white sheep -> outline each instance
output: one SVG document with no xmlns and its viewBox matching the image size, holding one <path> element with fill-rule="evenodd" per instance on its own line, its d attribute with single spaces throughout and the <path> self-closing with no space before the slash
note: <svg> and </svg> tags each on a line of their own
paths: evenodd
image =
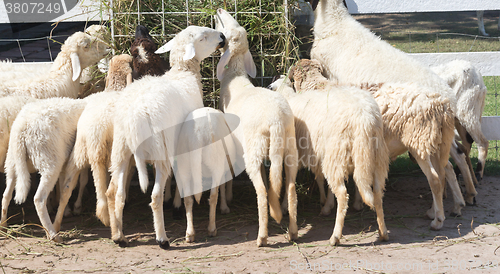
<svg viewBox="0 0 500 274">
<path fill-rule="evenodd" d="M 443 224 L 444 214 L 442 203 L 443 187 L 440 183 L 438 176 L 437 169 L 442 168 L 439 172 L 449 181 L 452 190 L 455 203 L 453 213 L 460 216 L 460 210 L 465 204 L 451 166 L 448 162 L 449 153 L 443 152 L 442 147 L 451 142 L 453 138 L 453 118 L 448 99 L 423 87 L 410 83 L 387 83 L 379 85 L 361 85 L 362 89 L 366 89 L 372 93 L 381 110 L 384 124 L 384 135 L 389 151 L 390 157 L 394 158 L 408 150 L 416 159 L 429 181 L 434 198 L 433 207 L 426 213 L 433 220 L 431 227 L 438 230 Z M 321 75 L 321 67 L 318 61 L 312 60 L 301 60 L 290 73 L 291 77 L 299 79 L 295 86 L 298 92 L 313 90 L 317 90 L 314 85 L 319 87 L 331 85 L 327 79 Z M 360 202 L 355 200 L 355 208 L 360 208 Z M 446 160 L 446 164 L 439 162 Z"/>
<path fill-rule="evenodd" d="M 76 32 L 68 38 L 62 46 L 60 52 L 54 62 L 49 73 L 28 80 L 24 78 L 0 83 L 0 96 L 14 95 L 31 96 L 36 98 L 65 97 L 76 98 L 81 89 L 80 84 L 80 75 L 83 69 L 91 65 L 95 64 L 101 59 L 109 53 L 109 47 L 106 42 L 97 37 L 93 37 L 88 34 L 81 32 Z"/>
<path fill-rule="evenodd" d="M 156 239 L 161 248 L 169 248 L 169 242 L 165 232 L 163 214 L 163 193 L 166 179 L 170 174 L 180 126 L 188 114 L 195 109 L 203 107 L 200 62 L 225 43 L 225 38 L 220 32 L 204 27 L 190 26 L 179 33 L 170 41 L 157 51 L 162 52 L 170 51 L 170 58 L 171 70 L 164 75 L 159 77 L 146 76 L 128 86 L 115 104 L 115 112 L 113 142 L 111 158 L 111 168 L 112 178 L 107 193 L 112 239 L 121 246 L 125 246 L 127 241 L 123 233 L 122 217 L 125 200 L 125 181 L 131 157 L 134 156 L 139 175 L 139 181 L 142 191 L 146 191 L 148 184 L 146 161 L 151 162 L 154 166 L 156 174 L 152 195 L 152 201 L 150 205 L 153 211 Z"/>
<path fill-rule="evenodd" d="M 120 91 L 132 82 L 132 57 L 127 54 L 121 54 L 112 58 L 110 62 L 108 74 L 106 78 L 106 87 L 105 92 L 95 94 L 86 98 L 87 104 L 78 121 L 75 143 L 64 172 L 65 176 L 59 204 L 61 209 L 65 207 L 76 184 L 78 176 L 86 173 L 87 168 L 91 168 L 97 196 L 96 216 L 101 220 L 104 225 L 109 226 L 109 216 L 105 193 L 108 186 L 109 176 L 107 171 L 109 167 L 109 160 L 111 151 L 113 131 L 114 103 L 119 99 Z M 54 227 L 58 232 L 62 220 L 62 216 L 59 212 L 54 222 Z M 79 198 L 84 187 L 80 181 L 80 187 Z M 79 212 L 78 204 L 75 203 L 75 207 L 74 211 Z"/>
<path fill-rule="evenodd" d="M 463 132 L 459 135 L 467 137 L 461 140 L 467 150 L 463 152 L 468 156 L 470 152 L 473 140 L 477 143 L 478 151 L 478 161 L 476 169 L 476 175 L 478 180 L 482 179 L 484 172 L 485 163 L 488 151 L 489 142 L 482 132 L 481 123 L 481 119 L 484 107 L 487 90 L 480 73 L 470 62 L 463 60 L 455 60 L 445 64 L 430 68 L 449 84 L 455 94 L 457 102 L 457 110 L 455 115 L 460 118 L 461 122 L 457 130 Z"/>
<path fill-rule="evenodd" d="M 5 166 L 6 176 L 6 187 L 2 201 L 2 211 L 1 222 L 2 226 L 6 226 L 8 207 L 15 187 L 16 192 L 15 201 L 20 204 L 26 200 L 30 189 L 30 173 L 38 171 L 41 176 L 38 188 L 35 194 L 34 201 L 38 215 L 43 226 L 46 230 L 48 238 L 60 243 L 61 240 L 50 219 L 46 205 L 48 196 L 54 187 L 66 161 L 70 154 L 73 147 L 78 119 L 86 104 L 86 100 L 65 98 L 51 98 L 44 100 L 40 100 L 27 104 L 19 113 L 12 126 Z"/>
<path fill-rule="evenodd" d="M 381 114 L 378 106 L 371 94 L 358 88 L 346 86 L 339 86 L 322 90 L 302 93 L 295 93 L 288 79 L 282 78 L 272 84 L 273 88 L 282 94 L 287 100 L 295 116 L 295 123 L 297 146 L 299 154 L 299 166 L 308 168 L 316 175 L 322 174 L 327 180 L 331 190 L 335 193 L 338 203 L 337 212 L 334 231 L 330 239 L 330 244 L 339 245 L 348 205 L 348 196 L 344 181 L 352 174 L 355 183 L 365 203 L 376 211 L 380 240 L 388 240 L 388 234 L 385 224 L 382 203 L 382 199 L 389 166 L 389 158 L 388 149 L 384 140 L 384 130 Z"/>
<path fill-rule="evenodd" d="M 457 112 L 457 106 L 455 96 L 447 83 L 427 67 L 405 53 L 396 49 L 376 36 L 350 16 L 342 0 L 320 0 L 318 6 L 318 0 L 309 0 L 316 7 L 315 14 L 314 34 L 315 38 L 311 52 L 311 58 L 319 60 L 325 69 L 324 73 L 329 79 L 333 79 L 343 83 L 351 83 L 357 85 L 368 83 L 412 83 L 427 89 L 431 92 L 440 94 L 449 101 L 449 105 L 453 113 Z M 444 185 L 445 176 L 444 167 L 448 164 L 449 151 L 452 140 L 448 143 L 443 143 L 441 155 L 432 165 L 436 170 L 436 175 L 425 171 L 431 185 L 438 184 Z M 437 230 L 441 227 L 444 216 L 441 216 L 442 207 L 438 204 L 439 215 L 436 211 L 436 222 L 432 222 L 432 228 Z M 465 182 L 473 187 L 472 182 Z M 449 141 L 444 137 L 443 142 Z M 461 124 L 460 117 L 456 117 Z M 448 155 L 445 162 L 444 155 Z M 465 135 L 460 137 L 464 139 Z M 421 166 L 424 169 L 430 170 Z"/>
<path fill-rule="evenodd" d="M 36 99 L 32 97 L 24 96 L 9 96 L 5 97 L 0 97 L 0 156 L 0 172 L 4 173 L 4 165 L 8 147 L 10 133 L 11 131 L 12 125 L 19 112 L 26 104 L 35 101 Z"/>
<path fill-rule="evenodd" d="M 280 94 L 264 88 L 255 87 L 247 76 L 256 77 L 256 68 L 248 47 L 247 33 L 229 13 L 222 9 L 218 9 L 216 17 L 216 29 L 222 31 L 227 38 L 227 46 L 222 50 L 223 54 L 217 66 L 217 76 L 221 83 L 220 95 L 221 99 L 220 105 L 224 112 L 233 114 L 239 117 L 240 124 L 234 135 L 243 147 L 245 167 L 257 193 L 257 198 L 259 221 L 259 228 L 257 240 L 257 246 L 267 245 L 268 205 L 268 198 L 270 215 L 279 223 L 282 217 L 279 201 L 279 197 L 282 184 L 282 176 L 283 162 L 285 163 L 286 185 L 288 195 L 289 211 L 289 240 L 297 239 L 298 235 L 297 220 L 297 198 L 295 188 L 295 181 L 298 165 L 298 157 L 295 139 L 295 130 L 293 113 L 285 98 Z M 261 169 L 266 158 L 270 159 L 271 163 L 270 172 L 270 185 L 267 192 L 263 179 L 264 174 Z"/>
<path fill-rule="evenodd" d="M 195 237 L 192 212 L 193 196 L 199 203 L 202 191 L 211 189 L 209 201 L 210 207 L 208 231 L 208 236 L 215 236 L 217 233 L 215 220 L 219 186 L 232 179 L 231 168 L 236 176 L 244 170 L 241 146 L 233 140 L 232 131 L 239 121 L 235 115 L 225 114 L 212 108 L 204 107 L 189 113 L 181 127 L 176 155 L 176 167 L 174 171 L 180 196 L 184 196 L 187 222 L 186 237 L 186 242 L 193 242 Z M 221 212 L 226 213 L 230 212 L 225 200 L 221 198 Z M 225 194 L 221 188 L 221 197 Z M 225 117 L 230 118 L 228 123 Z"/>
</svg>

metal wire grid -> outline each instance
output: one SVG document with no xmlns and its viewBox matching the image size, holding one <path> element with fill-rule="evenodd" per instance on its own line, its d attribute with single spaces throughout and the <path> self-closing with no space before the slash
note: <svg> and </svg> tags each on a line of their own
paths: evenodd
<svg viewBox="0 0 500 274">
<path fill-rule="evenodd" d="M 147 2 L 147 0 L 135 0 L 136 11 L 130 12 L 110 12 L 111 26 L 111 34 L 114 41 L 116 37 L 129 37 L 133 39 L 133 35 L 120 35 L 115 33 L 115 16 L 124 15 L 137 15 L 137 22 L 141 25 L 141 16 L 148 15 L 155 15 L 161 17 L 161 30 L 159 34 L 152 34 L 153 37 L 160 37 L 169 40 L 176 34 L 167 32 L 165 23 L 168 16 L 185 16 L 185 24 L 183 28 L 193 24 L 191 22 L 192 17 L 201 16 L 204 12 L 195 10 L 196 5 L 193 2 L 193 0 L 182 0 L 185 4 L 185 10 L 180 12 L 178 11 L 169 11 L 165 9 L 165 3 L 178 0 L 161 0 L 161 11 L 141 11 L 141 2 Z M 249 14 L 261 15 L 270 14 L 283 16 L 288 25 L 288 29 L 292 29 L 292 25 L 288 19 L 289 14 L 288 9 L 288 0 L 281 0 L 284 7 L 284 12 L 278 12 L 266 11 L 263 7 L 262 0 L 258 0 L 258 8 L 252 12 L 238 10 L 238 3 L 247 0 L 230 0 L 231 4 L 235 11 L 230 11 L 238 21 L 238 15 Z M 267 78 L 268 82 L 274 76 L 263 74 L 266 69 L 266 65 L 264 61 L 265 57 L 272 57 L 272 55 L 268 54 L 263 51 L 263 35 L 257 35 L 259 40 L 260 48 L 259 52 L 254 53 L 254 60 L 258 60 L 262 73 L 255 78 L 263 87 Z M 219 57 L 211 57 L 203 62 L 211 62 L 212 73 L 211 77 L 204 77 L 203 79 L 212 89 L 211 93 L 215 93 L 217 88 L 216 77 L 216 67 Z M 212 98 L 210 107 L 217 107 L 216 99 Z M 210 17 L 210 27 L 215 28 L 215 23 L 213 17 Z M 214 6 L 215 0 L 208 0 L 206 6 Z M 113 11 L 113 2 L 118 0 L 109 0 Z M 274 33 L 274 35 L 288 35 L 285 33 Z"/>
</svg>

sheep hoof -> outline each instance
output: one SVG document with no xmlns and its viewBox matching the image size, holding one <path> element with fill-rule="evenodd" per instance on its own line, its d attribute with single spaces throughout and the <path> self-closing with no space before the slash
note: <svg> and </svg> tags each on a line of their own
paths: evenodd
<svg viewBox="0 0 500 274">
<path fill-rule="evenodd" d="M 61 237 L 57 234 L 55 236 L 51 237 L 51 240 L 57 243 L 63 243 L 63 241 Z"/>
<path fill-rule="evenodd" d="M 289 232 L 288 235 L 288 239 L 289 241 L 293 241 L 298 239 L 298 232 L 292 233 L 293 232 Z"/>
<path fill-rule="evenodd" d="M 230 208 L 228 207 L 224 207 L 226 208 L 221 208 L 221 214 L 229 214 L 230 212 Z"/>
<path fill-rule="evenodd" d="M 388 241 L 389 239 L 389 237 L 387 231 L 384 232 L 386 233 L 380 233 L 379 231 L 379 241 Z"/>
<path fill-rule="evenodd" d="M 158 245 L 159 243 L 160 248 L 164 249 L 165 250 L 169 249 L 170 245 L 168 240 L 164 241 L 165 242 L 159 241 L 157 240 Z"/>
<path fill-rule="evenodd" d="M 330 245 L 334 246 L 338 246 L 340 243 L 340 238 L 335 236 L 332 236 L 330 239 Z"/>
<path fill-rule="evenodd" d="M 364 206 L 365 205 L 361 202 L 362 203 L 355 203 L 353 204 L 353 208 L 357 211 L 359 211 L 363 210 Z"/>
<path fill-rule="evenodd" d="M 114 240 L 115 243 L 119 245 L 119 247 L 124 248 L 128 246 L 128 242 L 125 240 Z"/>
<path fill-rule="evenodd" d="M 81 205 L 80 207 L 75 207 L 73 211 L 73 215 L 77 216 L 81 215 L 82 209 Z"/>
<path fill-rule="evenodd" d="M 469 206 L 477 206 L 476 198 L 474 197 L 472 197 L 472 202 L 469 197 L 468 199 L 467 197 L 466 205 Z"/>
<path fill-rule="evenodd" d="M 266 246 L 267 244 L 267 237 L 258 237 L 257 242 L 257 246 L 259 247 Z"/>
<path fill-rule="evenodd" d="M 73 216 L 73 215 L 69 207 L 66 207 L 64 211 L 64 217 L 69 217 Z"/>
<path fill-rule="evenodd" d="M 182 220 L 184 215 L 185 215 L 183 208 L 183 207 L 176 208 L 174 207 L 172 211 L 172 215 L 174 220 Z"/>
<path fill-rule="evenodd" d="M 215 229 L 212 231 L 209 230 L 208 232 L 208 236 L 213 237 L 217 236 L 217 229 Z"/>
<path fill-rule="evenodd" d="M 331 213 L 331 208 L 328 206 L 323 206 L 321 210 L 321 215 L 326 216 L 330 215 Z"/>
<path fill-rule="evenodd" d="M 444 223 L 443 221 L 440 221 L 436 219 L 431 222 L 431 230 L 436 230 L 436 231 L 441 229 L 442 228 Z"/>
</svg>

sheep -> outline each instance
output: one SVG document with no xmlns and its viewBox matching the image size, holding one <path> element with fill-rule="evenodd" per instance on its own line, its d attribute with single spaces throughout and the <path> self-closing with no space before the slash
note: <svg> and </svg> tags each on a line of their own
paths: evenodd
<svg viewBox="0 0 500 274">
<path fill-rule="evenodd" d="M 463 60 L 455 60 L 445 64 L 430 68 L 449 84 L 455 94 L 457 102 L 457 111 L 455 114 L 462 121 L 457 128 L 457 130 L 466 132 L 459 135 L 467 137 L 462 140 L 466 149 L 464 153 L 469 156 L 473 140 L 477 142 L 478 150 L 478 163 L 476 169 L 476 174 L 477 180 L 481 180 L 483 176 L 485 163 L 488 151 L 489 142 L 482 132 L 481 123 L 481 118 L 485 104 L 487 90 L 480 73 L 470 62 Z"/>
<path fill-rule="evenodd" d="M 80 76 L 82 69 L 96 63 L 109 53 L 109 47 L 104 41 L 97 37 L 93 37 L 88 34 L 81 32 L 76 32 L 68 38 L 62 46 L 61 51 L 58 55 L 53 64 L 50 71 L 47 75 L 41 75 L 32 79 L 18 79 L 0 84 L 0 96 L 15 95 L 31 96 L 40 99 L 54 97 L 65 97 L 76 98 L 80 90 Z"/>
<path fill-rule="evenodd" d="M 12 125 L 19 112 L 26 104 L 35 101 L 36 99 L 32 97 L 24 96 L 9 96 L 5 97 L 0 97 L 0 120 L 2 124 L 0 127 L 0 172 L 4 173 L 4 166 L 9 140 Z"/>
<path fill-rule="evenodd" d="M 452 113 L 457 113 L 456 99 L 451 89 L 444 80 L 434 73 L 430 69 L 408 55 L 396 49 L 376 36 L 351 17 L 341 0 L 321 0 L 318 5 L 318 0 L 308 0 L 316 7 L 314 31 L 315 39 L 311 52 L 311 58 L 319 60 L 322 64 L 325 70 L 323 74 L 329 78 L 345 83 L 350 83 L 359 85 L 365 83 L 413 83 L 440 94 L 448 100 Z M 444 187 L 444 171 L 438 168 L 439 181 Z M 443 145 L 445 155 L 451 146 L 451 142 Z M 441 159 L 442 168 L 446 165 L 447 161 Z M 460 117 L 455 117 L 458 123 L 463 124 Z M 467 136 L 460 136 L 463 140 Z"/>
<path fill-rule="evenodd" d="M 139 24 L 136 28 L 135 39 L 132 44 L 130 50 L 131 54 L 133 57 L 133 79 L 138 79 L 145 75 L 162 76 L 169 68 L 168 62 L 159 55 L 155 53 L 157 47 L 147 28 Z"/>
<path fill-rule="evenodd" d="M 298 167 L 298 154 L 295 141 L 295 130 L 293 113 L 285 98 L 280 94 L 264 88 L 254 87 L 247 75 L 255 78 L 256 68 L 248 48 L 247 33 L 229 13 L 222 9 L 218 9 L 216 16 L 216 29 L 222 31 L 227 38 L 228 44 L 221 50 L 223 54 L 217 66 L 217 76 L 221 83 L 220 95 L 221 99 L 220 105 L 225 113 L 230 113 L 239 117 L 240 124 L 234 135 L 236 139 L 243 146 L 245 168 L 256 190 L 259 220 L 259 228 L 257 240 L 257 246 L 263 246 L 267 244 L 268 198 L 270 215 L 279 223 L 282 217 L 279 201 L 281 187 L 283 160 L 285 164 L 286 186 L 288 195 L 289 223 L 288 238 L 293 240 L 298 238 L 297 215 L 297 198 L 295 188 L 295 180 Z M 267 194 L 263 179 L 264 174 L 261 169 L 265 158 L 269 158 L 271 162 L 270 173 L 270 186 Z"/>
<path fill-rule="evenodd" d="M 483 17 L 484 13 L 484 10 L 480 10 L 476 11 L 478 27 L 480 34 L 484 36 L 490 36 L 485 30 Z M 500 32 L 500 19 L 499 17 L 498 24 L 498 29 Z"/>
<path fill-rule="evenodd" d="M 152 195 L 152 201 L 150 205 L 153 211 L 156 239 L 160 247 L 165 249 L 169 247 L 169 241 L 165 232 L 163 217 L 163 193 L 166 179 L 170 175 L 172 159 L 180 125 L 188 114 L 195 109 L 203 107 L 200 62 L 220 47 L 224 46 L 225 38 L 220 32 L 205 27 L 189 26 L 176 35 L 173 39 L 159 49 L 157 53 L 171 51 L 170 58 L 171 70 L 159 77 L 146 76 L 134 82 L 125 89 L 115 105 L 115 112 L 113 140 L 110 171 L 112 175 L 110 184 L 106 193 L 110 215 L 110 223 L 113 241 L 123 247 L 127 245 L 127 241 L 124 236 L 122 218 L 125 199 L 125 178 L 132 155 L 139 173 L 139 181 L 142 191 L 146 191 L 148 184 L 146 161 L 151 162 L 154 166 L 156 175 Z"/>
<path fill-rule="evenodd" d="M 30 187 L 30 173 L 37 171 L 41 174 L 39 186 L 35 194 L 34 200 L 37 212 L 41 222 L 47 233 L 47 237 L 57 242 L 62 241 L 50 220 L 46 204 L 49 193 L 54 187 L 64 165 L 69 156 L 73 146 L 78 118 L 86 105 L 86 101 L 81 99 L 61 98 L 51 98 L 44 100 L 40 100 L 27 104 L 19 113 L 12 126 L 7 155 L 5 162 L 6 180 L 6 188 L 3 195 L 2 204 L 2 214 L 0 223 L 5 227 L 7 219 L 7 211 L 15 186 L 16 194 L 14 200 L 19 204 L 24 202 L 28 195 Z"/>
<path fill-rule="evenodd" d="M 438 229 L 442 227 L 444 219 L 443 202 L 443 187 L 440 176 L 446 177 L 450 184 L 454 197 L 454 214 L 460 215 L 460 210 L 465 204 L 451 166 L 448 161 L 450 147 L 442 148 L 451 145 L 453 138 L 453 117 L 448 99 L 441 95 L 427 88 L 411 83 L 386 83 L 388 84 L 370 85 L 365 84 L 357 86 L 372 93 L 381 110 L 384 127 L 384 135 L 391 159 L 392 159 L 408 150 L 415 158 L 428 180 L 432 191 L 434 200 L 432 208 L 426 214 L 432 219 L 431 228 Z M 326 78 L 321 75 L 321 67 L 318 61 L 300 61 L 290 73 L 291 77 L 301 79 L 296 86 L 297 92 L 307 91 L 307 89 L 301 89 L 315 84 L 319 87 L 329 85 Z M 306 82 L 313 83 L 308 85 L 304 84 Z M 355 207 L 360 208 L 357 202 Z"/>
<path fill-rule="evenodd" d="M 225 114 L 212 108 L 205 107 L 190 112 L 181 127 L 177 149 L 176 167 L 174 171 L 177 181 L 178 190 L 176 194 L 184 196 L 184 202 L 186 210 L 187 226 L 185 238 L 187 242 L 193 242 L 195 237 L 192 212 L 193 198 L 199 203 L 202 191 L 211 189 L 209 201 L 210 207 L 208 231 L 208 236 L 216 236 L 217 233 L 215 219 L 219 186 L 232 179 L 231 169 L 236 176 L 243 171 L 244 167 L 240 145 L 233 140 L 231 125 L 238 123 L 238 119 L 235 115 Z M 221 212 L 229 213 L 229 209 L 225 200 L 221 198 Z M 224 197 L 224 190 L 221 189 L 221 196 Z M 224 117 L 229 117 L 229 123 Z M 208 183 L 202 182 L 208 179 Z"/>
<path fill-rule="evenodd" d="M 382 199 L 389 166 L 389 158 L 388 149 L 384 140 L 384 131 L 380 109 L 370 93 L 358 88 L 346 86 L 329 87 L 321 90 L 302 93 L 296 93 L 286 79 L 282 78 L 272 84 L 277 91 L 284 95 L 291 107 L 295 117 L 296 138 L 299 155 L 299 165 L 308 168 L 315 174 L 322 174 L 328 181 L 330 190 L 334 192 L 338 202 L 337 213 L 334 231 L 330 239 L 330 245 L 339 245 L 344 221 L 348 205 L 348 196 L 344 181 L 352 174 L 358 190 L 366 204 L 376 211 L 380 240 L 388 240 L 388 234 L 385 224 L 382 203 Z"/>
</svg>

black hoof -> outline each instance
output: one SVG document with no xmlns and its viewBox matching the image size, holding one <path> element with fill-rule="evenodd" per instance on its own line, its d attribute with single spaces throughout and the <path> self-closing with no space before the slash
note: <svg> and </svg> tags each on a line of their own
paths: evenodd
<svg viewBox="0 0 500 274">
<path fill-rule="evenodd" d="M 459 217 L 462 215 L 452 212 L 450 213 L 450 217 Z"/>
<path fill-rule="evenodd" d="M 477 206 L 476 198 L 474 196 L 473 201 L 473 203 L 472 204 L 467 202 L 466 203 L 467 206 Z"/>
<path fill-rule="evenodd" d="M 162 242 L 157 241 L 158 245 L 159 243 L 160 248 L 161 248 L 165 250 L 169 249 L 170 246 L 169 241 L 166 241 L 162 243 Z"/>
<path fill-rule="evenodd" d="M 174 207 L 172 211 L 172 215 L 174 220 L 182 220 L 185 215 L 185 211 L 183 207 L 177 208 Z"/>
<path fill-rule="evenodd" d="M 478 182 L 482 181 L 482 178 L 479 172 L 476 172 L 475 175 Z"/>
<path fill-rule="evenodd" d="M 113 241 L 121 247 L 124 248 L 128 246 L 128 243 L 125 241 Z"/>
</svg>

